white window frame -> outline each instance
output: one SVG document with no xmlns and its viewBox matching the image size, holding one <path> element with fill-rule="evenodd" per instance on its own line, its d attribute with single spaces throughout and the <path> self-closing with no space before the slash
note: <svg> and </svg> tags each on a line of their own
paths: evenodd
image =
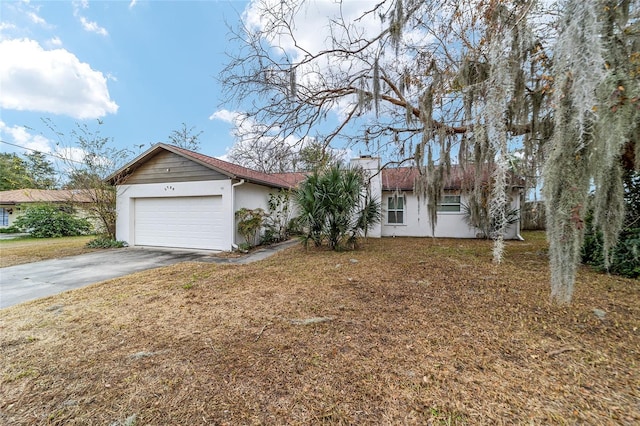
<svg viewBox="0 0 640 426">
<path fill-rule="evenodd" d="M 445 194 L 442 198 L 437 206 L 437 213 L 454 214 L 461 213 L 462 209 L 462 203 L 461 196 L 457 194 Z M 450 210 L 447 208 L 457 208 L 458 209 Z"/>
<path fill-rule="evenodd" d="M 406 199 L 404 195 L 399 195 L 395 194 L 387 197 L 387 205 L 386 224 L 391 225 L 405 225 L 406 219 Z M 402 220 L 397 222 L 397 214 L 398 212 L 402 213 Z M 394 214 L 396 221 L 390 221 L 391 213 L 395 213 Z M 401 200 L 402 204 L 401 208 L 398 209 L 397 200 Z M 394 208 L 391 207 L 394 202 Z"/>
<path fill-rule="evenodd" d="M 9 212 L 7 208 L 0 208 L 0 226 L 8 226 L 9 224 Z"/>
</svg>

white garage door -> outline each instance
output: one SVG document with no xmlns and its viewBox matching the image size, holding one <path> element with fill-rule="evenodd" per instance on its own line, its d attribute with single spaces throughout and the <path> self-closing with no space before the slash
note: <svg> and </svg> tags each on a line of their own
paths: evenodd
<svg viewBox="0 0 640 426">
<path fill-rule="evenodd" d="M 226 250 L 225 243 L 225 234 L 226 230 L 223 222 L 222 205 L 222 196 L 208 196 L 202 197 L 146 198 L 136 198 L 134 204 L 134 245 L 140 245 L 165 247 Z"/>
</svg>

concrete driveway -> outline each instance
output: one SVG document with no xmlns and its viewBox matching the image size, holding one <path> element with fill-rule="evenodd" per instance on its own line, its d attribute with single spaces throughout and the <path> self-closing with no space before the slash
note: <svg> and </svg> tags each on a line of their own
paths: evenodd
<svg viewBox="0 0 640 426">
<path fill-rule="evenodd" d="M 0 269 L 0 309 L 28 301 L 74 289 L 109 279 L 123 276 L 136 272 L 186 261 L 202 261 L 211 262 L 215 259 L 210 252 L 198 252 L 149 248 L 140 248 L 136 247 L 101 251 L 92 253 L 13 266 Z"/>
<path fill-rule="evenodd" d="M 92 253 L 13 266 L 0 269 L 0 309 L 28 301 L 60 293 L 102 281 L 127 275 L 136 272 L 188 261 L 215 263 L 246 264 L 265 259 L 280 251 L 298 244 L 298 240 L 291 240 L 259 249 L 239 258 L 228 259 L 215 257 L 212 252 L 142 247 L 134 247 L 100 251 Z"/>
</svg>

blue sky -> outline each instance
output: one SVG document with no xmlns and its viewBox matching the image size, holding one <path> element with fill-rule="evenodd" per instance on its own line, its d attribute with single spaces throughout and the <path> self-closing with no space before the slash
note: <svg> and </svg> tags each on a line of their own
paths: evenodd
<svg viewBox="0 0 640 426">
<path fill-rule="evenodd" d="M 246 1 L 138 1 L 4 1 L 0 2 L 0 139 L 8 143 L 47 152 L 55 152 L 55 138 L 42 122 L 42 118 L 49 118 L 60 131 L 68 134 L 76 123 L 85 123 L 91 128 L 99 128 L 101 135 L 111 137 L 115 146 L 122 148 L 167 141 L 170 133 L 181 128 L 183 123 L 201 132 L 201 153 L 221 157 L 234 143 L 229 122 L 210 116 L 223 108 L 220 84 L 215 79 L 224 65 L 229 33 L 225 21 L 234 26 L 247 5 Z M 0 152 L 24 153 L 24 149 L 0 142 Z M 104 123 L 97 127 L 98 118 Z"/>
</svg>

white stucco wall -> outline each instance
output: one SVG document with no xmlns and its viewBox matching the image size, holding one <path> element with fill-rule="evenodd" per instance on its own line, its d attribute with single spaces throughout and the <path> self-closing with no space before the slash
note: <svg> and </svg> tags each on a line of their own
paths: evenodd
<svg viewBox="0 0 640 426">
<path fill-rule="evenodd" d="M 277 189 L 251 183 L 243 183 L 243 184 L 235 187 L 235 194 L 234 198 L 233 215 L 237 211 L 242 208 L 252 209 L 261 208 L 267 213 L 269 212 L 268 204 L 269 194 L 278 191 Z M 244 239 L 237 231 L 237 220 L 234 221 L 236 231 L 234 237 L 234 243 L 236 244 L 245 243 Z"/>
<path fill-rule="evenodd" d="M 234 224 L 231 195 L 231 180 L 216 180 L 212 181 L 180 182 L 127 185 L 117 186 L 117 197 L 116 208 L 117 214 L 116 239 L 126 241 L 131 245 L 135 245 L 134 236 L 134 203 L 136 198 L 212 196 L 222 195 L 224 222 L 229 224 L 224 236 L 225 246 L 231 249 L 234 237 Z"/>
<path fill-rule="evenodd" d="M 372 197 L 382 203 L 381 195 L 382 191 L 382 180 L 380 170 L 380 158 L 363 156 L 365 157 L 354 158 L 350 161 L 351 167 L 359 167 L 363 169 L 367 175 L 370 193 Z M 369 237 L 378 238 L 382 236 L 382 223 L 378 223 L 370 228 L 366 235 Z"/>
<path fill-rule="evenodd" d="M 405 197 L 404 224 L 388 224 L 387 199 L 395 194 L 392 192 L 384 191 L 381 198 L 382 208 L 382 236 L 407 236 L 424 237 L 432 235 L 427 206 L 423 197 L 418 202 L 418 197 L 411 192 L 402 192 Z M 476 238 L 479 230 L 468 225 L 464 219 L 464 212 L 439 212 L 434 237 L 459 238 Z M 505 239 L 519 239 L 519 223 L 509 227 Z M 513 208 L 519 208 L 519 196 L 514 192 L 511 204 Z M 461 195 L 461 203 L 467 203 L 466 197 Z"/>
</svg>

